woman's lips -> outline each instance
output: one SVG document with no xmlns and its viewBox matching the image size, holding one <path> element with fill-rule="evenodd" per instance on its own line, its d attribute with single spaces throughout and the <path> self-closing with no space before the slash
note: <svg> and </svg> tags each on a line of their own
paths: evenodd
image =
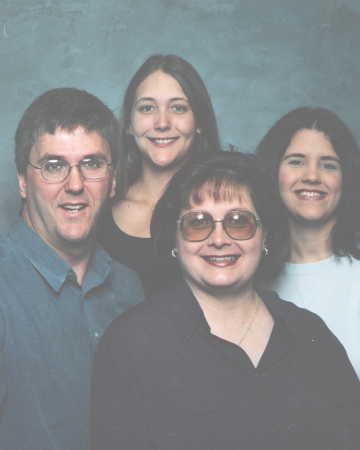
<svg viewBox="0 0 360 450">
<path fill-rule="evenodd" d="M 151 138 L 149 137 L 148 139 L 155 144 L 160 145 L 167 145 L 171 144 L 177 140 L 178 139 L 179 139 L 178 137 L 166 138 Z"/>
<path fill-rule="evenodd" d="M 240 257 L 240 255 L 203 255 L 201 256 L 208 264 L 220 267 L 224 267 L 232 265 L 236 263 L 236 262 Z"/>
<path fill-rule="evenodd" d="M 326 194 L 325 192 L 317 190 L 311 190 L 313 191 L 305 190 L 297 190 L 296 192 L 295 190 L 296 195 L 301 198 L 323 198 Z"/>
</svg>

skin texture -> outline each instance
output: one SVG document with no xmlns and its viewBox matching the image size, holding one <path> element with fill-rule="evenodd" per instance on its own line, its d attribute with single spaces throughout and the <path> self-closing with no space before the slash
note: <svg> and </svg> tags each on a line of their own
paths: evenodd
<svg viewBox="0 0 360 450">
<path fill-rule="evenodd" d="M 201 132 L 196 127 L 195 118 L 189 103 L 179 83 L 170 75 L 158 70 L 146 78 L 138 87 L 132 114 L 132 120 L 130 130 L 142 155 L 144 164 L 155 166 L 159 169 L 179 168 L 187 159 L 189 150 L 196 134 Z"/>
<path fill-rule="evenodd" d="M 338 157 L 327 137 L 321 132 L 314 130 L 304 129 L 295 134 L 281 161 L 279 169 L 279 189 L 281 197 L 290 215 L 290 224 L 296 223 L 312 227 L 332 226 L 336 220 L 336 210 L 341 198 L 342 190 L 342 177 L 341 168 Z"/>
<path fill-rule="evenodd" d="M 40 171 L 28 165 L 26 175 L 18 174 L 19 185 L 22 198 L 27 200 L 24 212 L 24 218 L 28 225 L 49 245 L 61 256 L 66 260 L 72 257 L 83 257 L 90 254 L 93 243 L 96 226 L 101 212 L 108 198 L 114 195 L 115 183 L 114 171 L 111 165 L 108 169 L 108 173 L 103 179 L 94 181 L 84 179 L 76 167 L 72 167 L 68 176 L 64 181 L 56 183 L 49 183 L 42 176 Z M 87 133 L 84 128 L 78 127 L 72 133 L 58 128 L 53 135 L 47 133 L 40 136 L 30 152 L 29 161 L 36 166 L 40 166 L 43 161 L 48 159 L 61 158 L 67 160 L 71 165 L 78 164 L 86 157 L 93 155 L 101 156 L 111 163 L 112 161 L 110 149 L 106 141 L 96 132 Z M 68 211 L 64 209 L 64 205 L 79 205 L 82 207 L 77 211 Z"/>
<path fill-rule="evenodd" d="M 202 291 L 211 294 L 221 292 L 238 297 L 243 294 L 250 293 L 252 289 L 254 275 L 260 261 L 266 236 L 259 224 L 255 234 L 250 240 L 238 241 L 230 238 L 222 227 L 222 223 L 217 222 L 213 232 L 206 240 L 199 242 L 188 242 L 181 234 L 179 226 L 177 230 L 177 248 L 178 258 L 183 270 L 185 277 L 195 294 Z M 201 204 L 182 211 L 181 215 L 191 211 L 202 211 L 210 213 L 215 220 L 224 218 L 225 214 L 234 209 L 252 211 L 258 219 L 258 215 L 248 193 L 243 191 L 240 199 L 236 198 L 216 203 L 212 197 L 207 196 Z M 214 257 L 228 256 L 230 260 L 219 259 L 213 260 L 207 260 L 209 256 Z"/>
</svg>

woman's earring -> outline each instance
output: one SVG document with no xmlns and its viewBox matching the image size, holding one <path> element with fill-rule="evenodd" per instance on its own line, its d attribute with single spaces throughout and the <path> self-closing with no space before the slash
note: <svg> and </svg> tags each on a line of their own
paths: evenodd
<svg viewBox="0 0 360 450">
<path fill-rule="evenodd" d="M 177 258 L 177 251 L 175 247 L 171 252 L 171 254 L 173 258 Z"/>
<path fill-rule="evenodd" d="M 266 256 L 267 256 L 269 252 L 266 246 L 267 245 L 264 245 L 263 250 L 263 255 Z"/>
</svg>

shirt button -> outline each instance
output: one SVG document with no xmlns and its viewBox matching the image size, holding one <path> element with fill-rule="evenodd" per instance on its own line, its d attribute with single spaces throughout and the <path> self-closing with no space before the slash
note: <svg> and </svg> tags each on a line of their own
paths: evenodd
<svg viewBox="0 0 360 450">
<path fill-rule="evenodd" d="M 95 332 L 94 335 L 97 339 L 99 337 L 99 333 L 97 332 Z"/>
</svg>

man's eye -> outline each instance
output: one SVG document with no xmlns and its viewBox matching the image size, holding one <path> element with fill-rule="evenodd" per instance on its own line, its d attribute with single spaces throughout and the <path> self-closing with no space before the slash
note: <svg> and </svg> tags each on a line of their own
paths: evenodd
<svg viewBox="0 0 360 450">
<path fill-rule="evenodd" d="M 89 159 L 90 160 L 86 160 L 82 161 L 81 166 L 85 168 L 90 170 L 94 170 L 99 168 L 102 167 L 103 163 L 102 165 L 101 162 L 97 160 L 93 160 Z"/>
<path fill-rule="evenodd" d="M 42 166 L 43 170 L 44 170 L 47 172 L 58 172 L 64 170 L 65 167 L 66 169 L 66 165 L 60 161 L 51 161 L 44 163 Z"/>
</svg>

